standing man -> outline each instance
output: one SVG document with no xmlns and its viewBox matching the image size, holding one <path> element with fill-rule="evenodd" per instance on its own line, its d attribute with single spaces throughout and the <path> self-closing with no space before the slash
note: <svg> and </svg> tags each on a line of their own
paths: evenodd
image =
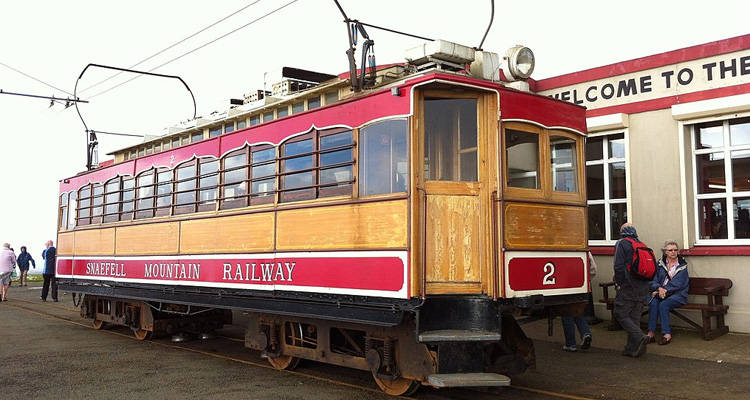
<svg viewBox="0 0 750 400">
<path fill-rule="evenodd" d="M 637 358 L 646 353 L 646 347 L 650 340 L 649 336 L 643 333 L 640 327 L 640 320 L 643 308 L 649 296 L 649 281 L 636 279 L 629 271 L 627 267 L 633 263 L 633 245 L 626 238 L 631 238 L 640 243 L 635 227 L 630 223 L 626 223 L 621 226 L 620 233 L 622 238 L 616 241 L 614 259 L 614 275 L 616 294 L 614 308 L 614 314 L 620 324 L 627 333 L 628 337 L 623 355 Z"/>
<path fill-rule="evenodd" d="M 56 259 L 56 249 L 53 245 L 53 240 L 48 240 L 45 244 L 46 248 L 43 252 L 44 263 L 43 280 L 43 285 L 40 300 L 46 301 L 51 284 L 52 290 L 51 295 L 54 302 L 58 302 L 58 287 L 55 275 Z"/>
<path fill-rule="evenodd" d="M 11 275 L 16 264 L 16 260 L 15 253 L 10 248 L 10 244 L 5 243 L 2 250 L 0 253 L 0 291 L 1 297 L 0 301 L 7 301 L 7 294 L 11 279 Z"/>
</svg>

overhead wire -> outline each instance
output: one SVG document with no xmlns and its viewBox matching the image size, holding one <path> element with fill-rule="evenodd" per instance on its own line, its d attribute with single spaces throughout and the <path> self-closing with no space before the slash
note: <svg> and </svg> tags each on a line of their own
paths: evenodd
<svg viewBox="0 0 750 400">
<path fill-rule="evenodd" d="M 0 66 L 1 65 L 15 72 L 27 77 L 44 85 L 54 89 L 61 92 L 65 93 L 71 96 L 73 96 L 73 94 L 64 90 L 58 88 L 52 85 L 41 80 L 21 71 L 6 64 L 2 62 L 0 62 Z"/>
<path fill-rule="evenodd" d="M 263 0 L 257 0 L 235 11 L 213 23 L 165 48 L 129 67 L 126 69 L 132 69 L 157 56 L 173 48 L 198 35 L 237 14 L 258 3 Z M 118 76 L 124 72 L 121 71 L 99 82 L 85 88 L 79 92 L 82 93 L 108 81 Z"/>
<path fill-rule="evenodd" d="M 147 71 L 152 72 L 158 69 L 182 58 L 218 41 L 267 17 L 297 2 L 299 0 L 293 0 L 279 7 L 250 22 L 214 39 L 183 54 L 157 66 Z M 89 99 L 96 97 L 115 89 L 140 77 L 140 74 L 121 83 L 103 91 L 89 97 Z"/>
</svg>

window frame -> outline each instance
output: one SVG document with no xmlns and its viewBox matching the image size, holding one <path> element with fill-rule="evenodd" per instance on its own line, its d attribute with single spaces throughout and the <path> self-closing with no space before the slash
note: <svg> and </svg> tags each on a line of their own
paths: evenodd
<svg viewBox="0 0 750 400">
<path fill-rule="evenodd" d="M 600 245 L 612 245 L 621 237 L 614 235 L 614 232 L 619 232 L 620 225 L 630 220 L 629 188 L 630 184 L 628 154 L 628 135 L 629 133 L 627 129 L 618 129 L 612 131 L 598 132 L 594 134 L 589 134 L 588 139 L 597 138 L 602 138 L 602 159 L 590 160 L 586 157 L 584 167 L 588 169 L 589 166 L 602 166 L 603 194 L 603 198 L 591 200 L 587 198 L 586 200 L 588 209 L 592 206 L 604 206 L 604 214 L 603 227 L 604 239 L 589 239 L 589 244 Z M 611 178 L 611 165 L 622 163 L 625 165 L 625 196 L 622 198 L 613 198 L 611 195 L 612 176 Z M 614 140 L 619 140 L 621 134 L 624 146 L 623 157 L 610 157 L 610 143 Z M 612 216 L 612 209 L 614 205 L 623 206 L 625 210 L 624 215 L 619 222 L 613 225 Z M 587 224 L 591 225 L 591 217 L 592 213 L 588 211 Z"/>
</svg>

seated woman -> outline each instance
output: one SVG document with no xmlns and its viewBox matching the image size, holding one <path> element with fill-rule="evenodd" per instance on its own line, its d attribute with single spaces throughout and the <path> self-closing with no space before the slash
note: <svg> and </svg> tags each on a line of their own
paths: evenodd
<svg viewBox="0 0 750 400">
<path fill-rule="evenodd" d="M 679 248 L 675 241 L 670 240 L 665 242 L 662 249 L 663 257 L 658 261 L 656 275 L 649 284 L 652 295 L 649 305 L 649 316 L 648 335 L 654 343 L 654 338 L 657 320 L 660 320 L 663 337 L 660 341 L 659 345 L 666 345 L 671 342 L 670 311 L 679 306 L 686 304 L 689 285 L 689 278 L 686 260 L 678 254 Z"/>
</svg>

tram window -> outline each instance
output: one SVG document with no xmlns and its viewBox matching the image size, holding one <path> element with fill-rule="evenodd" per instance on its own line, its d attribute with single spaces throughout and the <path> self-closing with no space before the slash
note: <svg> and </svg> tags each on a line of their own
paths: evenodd
<svg viewBox="0 0 750 400">
<path fill-rule="evenodd" d="M 254 126 L 260 124 L 260 114 L 257 114 L 250 117 L 250 126 Z"/>
<path fill-rule="evenodd" d="M 222 132 L 223 127 L 221 125 L 217 126 L 211 127 L 209 129 L 209 138 L 219 136 L 223 133 Z M 199 138 L 196 139 L 194 134 L 194 138 L 192 141 L 194 142 L 203 138 L 203 137 L 202 133 Z"/>
<path fill-rule="evenodd" d="M 200 176 L 199 183 L 200 187 L 199 194 L 199 207 L 198 211 L 207 211 L 214 210 L 218 197 L 218 185 L 219 181 L 218 168 L 219 160 L 214 160 L 212 161 L 201 161 L 199 165 L 200 171 Z"/>
<path fill-rule="evenodd" d="M 138 152 L 138 156 L 141 157 L 145 155 L 145 148 L 141 147 L 142 148 L 139 148 Z"/>
<path fill-rule="evenodd" d="M 321 136 L 320 141 L 319 171 L 319 197 L 323 197 L 350 194 L 353 181 L 353 140 L 351 131 L 344 132 Z"/>
<path fill-rule="evenodd" d="M 578 192 L 578 177 L 576 160 L 576 145 L 575 140 L 561 136 L 550 136 L 551 165 L 552 171 L 552 182 L 554 191 L 571 192 Z"/>
<path fill-rule="evenodd" d="M 169 215 L 172 199 L 172 170 L 164 169 L 157 172 L 156 200 L 156 208 L 155 215 L 160 216 Z"/>
<path fill-rule="evenodd" d="M 252 160 L 251 175 L 252 179 L 251 192 L 251 205 L 273 203 L 275 191 L 276 157 L 275 147 L 269 148 L 252 152 Z"/>
<path fill-rule="evenodd" d="M 275 112 L 271 111 L 263 114 L 263 122 L 269 122 L 273 120 L 274 118 L 274 113 Z"/>
<path fill-rule="evenodd" d="M 180 138 L 178 137 L 176 137 L 172 139 L 172 143 L 171 146 L 173 149 L 179 147 L 180 145 Z"/>
<path fill-rule="evenodd" d="M 335 103 L 339 100 L 338 91 L 331 91 L 333 92 L 329 92 L 325 93 L 325 104 L 328 105 Z"/>
<path fill-rule="evenodd" d="M 73 191 L 69 194 L 68 205 L 68 220 L 67 229 L 73 229 L 76 223 L 75 208 L 77 202 L 76 193 L 77 192 Z"/>
<path fill-rule="evenodd" d="M 478 134 L 477 115 L 477 99 L 457 99 L 433 98 L 425 100 L 425 179 L 443 181 L 461 181 L 476 182 L 478 178 L 477 138 Z"/>
<path fill-rule="evenodd" d="M 136 150 L 132 150 L 130 153 L 130 159 L 135 159 L 137 156 L 137 152 Z"/>
<path fill-rule="evenodd" d="M 163 150 L 165 150 L 165 151 L 170 149 L 170 140 L 165 140 L 163 143 Z"/>
<path fill-rule="evenodd" d="M 153 152 L 153 146 L 149 145 L 147 147 L 146 145 L 146 150 L 145 154 L 148 155 L 152 154 Z"/>
<path fill-rule="evenodd" d="M 312 199 L 314 194 L 312 189 L 314 180 L 313 172 L 314 162 L 314 142 L 312 138 L 299 140 L 284 144 L 281 149 L 282 156 L 281 169 L 282 175 L 280 183 L 282 191 L 280 201 L 295 201 L 299 200 Z"/>
<path fill-rule="evenodd" d="M 245 118 L 238 120 L 237 123 L 236 129 L 238 130 L 243 129 L 247 127 L 247 122 Z"/>
<path fill-rule="evenodd" d="M 532 133 L 510 129 L 506 129 L 506 140 L 507 184 L 510 187 L 540 189 L 539 176 L 539 135 Z"/>
<path fill-rule="evenodd" d="M 176 199 L 175 203 L 174 214 L 181 214 L 193 212 L 195 211 L 196 196 L 196 179 L 195 181 L 197 167 L 195 163 L 191 163 L 177 168 L 175 188 Z"/>
<path fill-rule="evenodd" d="M 186 145 L 190 143 L 190 136 L 188 135 L 186 135 L 181 137 L 181 145 Z"/>
<path fill-rule="evenodd" d="M 360 129 L 359 195 L 366 196 L 407 191 L 407 150 L 406 141 L 408 128 L 406 119 L 385 121 L 373 124 Z"/>
<path fill-rule="evenodd" d="M 303 112 L 304 110 L 304 102 L 297 102 L 292 105 L 292 112 L 293 114 L 297 114 Z"/>
<path fill-rule="evenodd" d="M 190 138 L 190 142 L 193 143 L 203 140 L 204 136 L 203 132 L 201 130 L 200 132 L 196 132 L 191 135 Z"/>
<path fill-rule="evenodd" d="M 92 186 L 88 185 L 80 189 L 79 193 L 78 210 L 78 219 L 79 225 L 89 225 L 91 222 L 91 187 Z"/>
<path fill-rule="evenodd" d="M 161 142 L 158 142 L 154 144 L 154 153 L 157 153 L 161 151 Z"/>
<path fill-rule="evenodd" d="M 288 116 L 289 112 L 288 106 L 280 108 L 279 108 L 276 110 L 277 118 L 280 118 Z"/>
<path fill-rule="evenodd" d="M 229 209 L 243 207 L 247 206 L 247 157 L 246 150 L 242 151 L 226 156 L 223 161 L 224 165 L 223 168 L 221 202 L 220 209 Z"/>
<path fill-rule="evenodd" d="M 230 133 L 234 131 L 235 129 L 234 122 L 229 122 L 224 125 L 224 133 Z"/>
<path fill-rule="evenodd" d="M 68 225 L 68 194 L 62 194 L 60 197 L 60 209 L 59 228 L 63 229 L 67 229 Z"/>
<path fill-rule="evenodd" d="M 102 184 L 93 184 L 92 209 L 92 223 L 102 223 L 103 205 L 103 197 L 104 189 Z"/>
<path fill-rule="evenodd" d="M 321 106 L 321 100 L 320 96 L 316 96 L 307 100 L 308 104 L 307 110 L 308 109 L 309 110 L 313 109 L 318 108 Z"/>
<path fill-rule="evenodd" d="M 135 192 L 135 179 L 131 178 L 123 179 L 122 186 L 122 212 L 120 218 L 122 220 L 133 220 L 133 212 Z"/>
<path fill-rule="evenodd" d="M 154 171 L 152 170 L 140 175 L 137 179 L 137 188 L 136 217 L 137 219 L 144 218 L 149 218 L 154 216 Z"/>
<path fill-rule="evenodd" d="M 115 222 L 119 220 L 120 196 L 121 196 L 120 185 L 120 178 L 115 178 L 107 183 L 105 186 L 105 191 L 104 222 Z"/>
</svg>

